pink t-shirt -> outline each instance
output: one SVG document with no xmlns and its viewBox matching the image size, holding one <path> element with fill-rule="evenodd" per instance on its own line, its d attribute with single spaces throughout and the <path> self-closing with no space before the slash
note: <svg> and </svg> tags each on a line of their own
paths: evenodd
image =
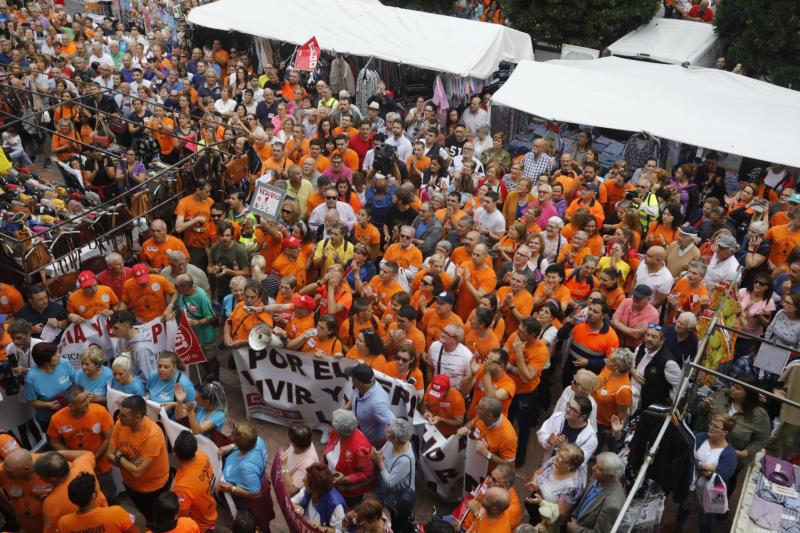
<svg viewBox="0 0 800 533">
<path fill-rule="evenodd" d="M 287 475 L 291 477 L 294 487 L 299 488 L 303 488 L 307 468 L 313 464 L 320 462 L 317 453 L 312 443 L 308 449 L 298 454 L 296 454 L 292 445 L 287 451 L 288 455 L 287 466 Z"/>
<path fill-rule="evenodd" d="M 659 314 L 657 309 L 649 303 L 641 311 L 637 312 L 633 309 L 633 298 L 625 298 L 612 317 L 630 328 L 645 327 L 650 323 L 658 324 L 659 320 Z M 637 346 L 641 343 L 643 339 L 635 339 L 623 334 L 619 334 L 620 344 L 622 346 L 632 348 Z"/>
<path fill-rule="evenodd" d="M 741 288 L 738 293 L 741 306 L 745 311 L 746 319 L 746 323 L 742 330 L 746 332 L 761 337 L 764 332 L 764 328 L 756 317 L 764 311 L 771 312 L 775 311 L 776 307 L 772 298 L 768 298 L 764 300 L 756 302 L 751 302 L 749 291 L 745 288 Z"/>
</svg>

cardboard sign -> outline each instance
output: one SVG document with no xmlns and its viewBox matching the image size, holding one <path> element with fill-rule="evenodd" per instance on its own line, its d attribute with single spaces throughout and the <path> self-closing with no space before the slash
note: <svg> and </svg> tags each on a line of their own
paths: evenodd
<svg viewBox="0 0 800 533">
<path fill-rule="evenodd" d="M 268 184 L 262 181 L 257 181 L 255 185 L 256 187 L 249 209 L 256 214 L 269 219 L 276 220 L 280 219 L 280 208 L 286 195 L 286 191 L 277 187 Z"/>
</svg>

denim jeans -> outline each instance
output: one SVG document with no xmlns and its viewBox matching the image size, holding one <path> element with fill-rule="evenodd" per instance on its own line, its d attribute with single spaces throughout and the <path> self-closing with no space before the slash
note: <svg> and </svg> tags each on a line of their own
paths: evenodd
<svg viewBox="0 0 800 533">
<path fill-rule="evenodd" d="M 536 411 L 535 404 L 533 400 L 535 391 L 534 392 L 515 395 L 512 400 L 509 410 L 509 419 L 512 423 L 516 420 L 518 428 L 518 442 L 516 454 L 516 465 L 519 467 L 523 465 L 525 461 L 529 439 L 532 427 L 535 420 Z"/>
</svg>

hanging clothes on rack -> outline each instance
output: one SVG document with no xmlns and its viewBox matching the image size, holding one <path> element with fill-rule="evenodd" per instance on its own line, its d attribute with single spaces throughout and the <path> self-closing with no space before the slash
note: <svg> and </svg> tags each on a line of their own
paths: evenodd
<svg viewBox="0 0 800 533">
<path fill-rule="evenodd" d="M 666 495 L 671 494 L 676 503 L 683 501 L 689 493 L 694 473 L 694 465 L 695 435 L 682 418 L 678 423 L 671 422 L 660 444 L 653 462 L 648 469 L 646 477 L 657 482 Z M 631 444 L 627 467 L 627 472 L 630 477 L 635 477 L 644 462 L 645 457 L 657 436 L 666 416 L 670 416 L 671 407 L 667 406 L 653 405 L 642 410 Z"/>
<path fill-rule="evenodd" d="M 623 158 L 628 162 L 629 168 L 634 169 L 642 168 L 648 159 L 652 159 L 659 160 L 660 148 L 660 140 L 644 132 L 640 132 L 632 135 L 627 141 L 622 154 Z"/>
<path fill-rule="evenodd" d="M 345 90 L 351 94 L 355 93 L 355 81 L 350 66 L 341 54 L 337 54 L 331 63 L 330 78 L 330 85 L 333 95 L 338 95 L 340 91 Z"/>
<path fill-rule="evenodd" d="M 432 101 L 438 110 L 439 114 L 440 124 L 445 124 L 447 113 L 450 106 L 446 91 L 443 83 L 441 77 L 437 75 L 434 82 L 434 87 Z"/>
<path fill-rule="evenodd" d="M 375 94 L 381 82 L 381 78 L 377 71 L 370 68 L 371 60 L 358 74 L 356 82 L 355 93 L 355 103 L 359 110 L 366 111 L 368 104 L 367 100 Z"/>
</svg>

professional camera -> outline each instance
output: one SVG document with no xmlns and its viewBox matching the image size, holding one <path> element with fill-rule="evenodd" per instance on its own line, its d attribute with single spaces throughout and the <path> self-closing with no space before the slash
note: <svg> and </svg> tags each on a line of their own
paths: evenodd
<svg viewBox="0 0 800 533">
<path fill-rule="evenodd" d="M 374 149 L 374 153 L 373 168 L 378 172 L 387 175 L 392 174 L 393 164 L 397 158 L 395 147 L 386 143 L 381 143 L 378 147 Z"/>
<path fill-rule="evenodd" d="M 10 396 L 18 394 L 20 387 L 19 378 L 14 373 L 14 368 L 18 366 L 18 363 L 15 356 L 11 355 L 9 359 L 0 361 L 0 387 L 4 388 L 5 395 Z"/>
</svg>

